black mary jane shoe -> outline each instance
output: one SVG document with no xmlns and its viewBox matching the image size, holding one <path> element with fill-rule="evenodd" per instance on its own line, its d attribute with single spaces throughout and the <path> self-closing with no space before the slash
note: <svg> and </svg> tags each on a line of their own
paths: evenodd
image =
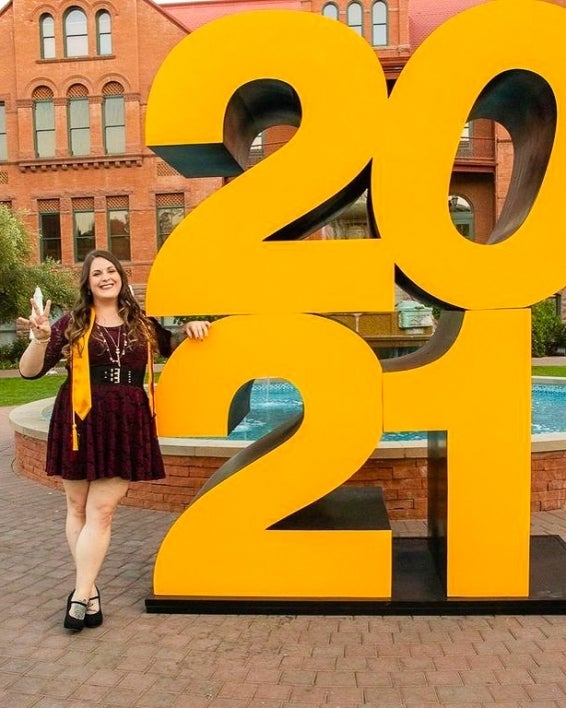
<svg viewBox="0 0 566 708">
<path fill-rule="evenodd" d="M 73 631 L 78 632 L 84 628 L 87 605 L 88 604 L 81 601 L 71 599 L 74 591 L 69 596 L 67 602 L 67 607 L 64 622 L 64 627 Z M 73 605 L 78 605 L 80 609 L 78 611 L 79 617 L 76 617 L 70 614 L 70 610 Z"/>
<path fill-rule="evenodd" d="M 92 613 L 86 612 L 84 620 L 84 626 L 88 628 L 94 628 L 102 625 L 103 621 L 103 615 L 101 609 L 101 605 L 100 590 L 96 586 L 97 595 L 89 599 L 89 606 L 92 601 L 98 600 L 99 606 L 98 611 Z"/>
</svg>

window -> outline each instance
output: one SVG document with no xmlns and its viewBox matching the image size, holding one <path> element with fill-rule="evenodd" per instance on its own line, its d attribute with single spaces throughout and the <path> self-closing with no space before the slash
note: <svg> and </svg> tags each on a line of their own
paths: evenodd
<svg viewBox="0 0 566 708">
<path fill-rule="evenodd" d="M 363 36 L 363 12 L 361 4 L 357 2 L 352 2 L 347 9 L 347 22 L 348 26 L 361 36 Z"/>
<path fill-rule="evenodd" d="M 112 40 L 111 17 L 109 12 L 105 10 L 97 12 L 96 19 L 97 45 L 97 54 L 100 56 L 112 55 Z"/>
<path fill-rule="evenodd" d="M 87 19 L 86 13 L 81 8 L 73 7 L 66 12 L 64 18 L 65 54 L 66 57 L 79 57 L 88 55 L 88 42 Z"/>
<path fill-rule="evenodd" d="M 173 194 L 162 194 L 156 195 L 156 206 L 157 238 L 158 248 L 161 247 L 169 235 L 178 224 L 183 220 L 185 212 L 184 205 L 184 197 L 183 193 L 177 193 Z"/>
<path fill-rule="evenodd" d="M 5 161 L 8 159 L 7 150 L 7 142 L 6 119 L 6 108 L 4 102 L 0 102 L 0 161 Z"/>
<path fill-rule="evenodd" d="M 53 96 L 52 90 L 45 86 L 40 86 L 33 93 L 33 111 L 34 123 L 36 156 L 40 158 L 53 157 L 55 154 L 55 120 Z"/>
<path fill-rule="evenodd" d="M 368 222 L 368 196 L 366 190 L 358 199 L 343 210 L 329 222 L 324 226 L 323 237 L 326 239 L 363 239 L 370 238 L 371 234 Z"/>
<path fill-rule="evenodd" d="M 123 90 L 122 86 L 116 82 L 110 82 L 103 87 L 103 114 L 104 146 L 106 154 L 120 154 L 125 152 L 125 110 Z"/>
<path fill-rule="evenodd" d="M 387 13 L 387 6 L 386 2 L 379 0 L 372 5 L 372 46 L 386 46 L 388 42 Z"/>
<path fill-rule="evenodd" d="M 470 240 L 474 240 L 474 215 L 472 205 L 470 201 L 464 197 L 453 194 L 449 196 L 448 205 L 451 218 L 458 232 L 466 238 Z"/>
<path fill-rule="evenodd" d="M 337 6 L 333 3 L 328 3 L 323 6 L 322 11 L 322 15 L 331 19 L 338 20 L 338 10 Z"/>
<path fill-rule="evenodd" d="M 55 47 L 55 26 L 53 17 L 49 14 L 43 14 L 40 18 L 40 54 L 42 59 L 50 59 L 55 58 L 56 54 Z"/>
<path fill-rule="evenodd" d="M 249 163 L 254 164 L 260 161 L 264 156 L 264 135 L 261 131 L 254 139 L 250 147 L 249 158 Z"/>
<path fill-rule="evenodd" d="M 107 214 L 108 246 L 110 251 L 120 260 L 131 260 L 130 235 L 129 202 L 127 196 L 107 197 Z"/>
<path fill-rule="evenodd" d="M 73 224 L 74 240 L 75 260 L 78 262 L 84 261 L 85 257 L 95 246 L 95 236 L 94 199 L 90 197 L 85 198 L 78 198 L 72 199 Z"/>
<path fill-rule="evenodd" d="M 90 154 L 90 132 L 89 103 L 86 86 L 75 84 L 69 88 L 67 96 L 69 152 L 74 156 L 86 155 Z"/>
<path fill-rule="evenodd" d="M 60 208 L 58 199 L 47 199 L 45 200 L 38 200 L 39 225 L 40 245 L 40 256 L 42 262 L 49 258 L 59 261 L 61 260 L 61 239 Z"/>
<path fill-rule="evenodd" d="M 458 149 L 458 156 L 468 156 L 472 154 L 472 148 L 473 126 L 472 122 L 467 121 L 464 126 L 460 138 Z"/>
</svg>

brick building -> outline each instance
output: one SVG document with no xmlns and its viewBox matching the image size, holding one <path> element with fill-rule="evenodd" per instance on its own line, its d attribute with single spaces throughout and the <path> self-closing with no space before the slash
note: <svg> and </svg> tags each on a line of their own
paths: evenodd
<svg viewBox="0 0 566 708">
<path fill-rule="evenodd" d="M 69 265 L 77 264 L 92 247 L 108 248 L 125 261 L 134 283 L 144 284 L 160 240 L 165 238 L 173 225 L 211 189 L 211 180 L 189 183 L 144 147 L 144 117 L 151 81 L 168 51 L 186 35 L 186 27 L 149 0 L 121 0 L 117 2 L 68 2 L 57 0 L 47 5 L 24 0 L 12 0 L 0 13 L 0 40 L 7 53 L 0 72 L 0 201 L 18 211 L 27 212 L 26 220 L 32 232 L 39 234 L 36 256 L 40 259 L 50 256 Z"/>
<path fill-rule="evenodd" d="M 68 265 L 77 265 L 91 247 L 109 248 L 124 261 L 137 290 L 142 293 L 155 252 L 177 222 L 222 182 L 221 178 L 193 180 L 183 178 L 144 146 L 144 118 L 151 81 L 167 53 L 190 31 L 219 16 L 245 9 L 296 9 L 320 13 L 346 23 L 375 47 L 391 87 L 416 46 L 438 25 L 454 13 L 487 0 L 235 0 L 214 0 L 158 5 L 150 0 L 56 0 L 39 4 L 30 0 L 11 0 L 0 12 L 0 41 L 6 54 L 0 70 L 0 202 L 25 213 L 31 231 L 38 234 L 36 259 L 53 257 Z M 489 121 L 481 120 L 463 126 L 447 204 L 461 233 L 484 242 L 492 230 L 507 187 L 513 154 L 507 135 Z M 363 198 L 317 235 L 323 238 L 355 238 L 368 236 Z M 251 148 L 251 162 L 278 148 L 290 136 L 289 128 L 273 128 L 258 137 Z"/>
</svg>

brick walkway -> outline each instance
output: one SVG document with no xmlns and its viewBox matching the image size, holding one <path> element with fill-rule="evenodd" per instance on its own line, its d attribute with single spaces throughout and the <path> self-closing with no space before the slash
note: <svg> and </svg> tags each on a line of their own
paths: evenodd
<svg viewBox="0 0 566 708">
<path fill-rule="evenodd" d="M 102 706 L 201 708 L 352 706 L 446 706 L 473 708 L 480 706 L 566 708 L 566 616 L 376 617 L 155 615 L 144 612 L 144 598 L 150 593 L 153 556 L 175 514 L 120 507 L 117 513 L 111 550 L 100 578 L 106 619 L 102 627 L 71 636 L 61 627 L 65 599 L 73 586 L 73 574 L 64 536 L 64 496 L 18 476 L 12 469 L 13 435 L 8 425 L 8 409 L 0 407 L 0 707 L 5 708 L 72 708 Z M 534 514 L 534 533 L 558 533 L 566 538 L 566 511 Z M 395 532 L 415 535 L 425 530 L 422 522 L 395 523 Z"/>
</svg>

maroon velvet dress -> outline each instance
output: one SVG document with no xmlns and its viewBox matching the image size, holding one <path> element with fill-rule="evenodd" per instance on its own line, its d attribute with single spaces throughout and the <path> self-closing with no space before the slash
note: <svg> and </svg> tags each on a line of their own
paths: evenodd
<svg viewBox="0 0 566 708">
<path fill-rule="evenodd" d="M 48 435 L 46 471 L 49 476 L 56 475 L 68 480 L 94 480 L 102 478 L 120 477 L 132 481 L 156 480 L 165 477 L 164 468 L 156 432 L 155 421 L 151 413 L 147 394 L 142 386 L 118 383 L 91 383 L 92 408 L 83 421 L 76 417 L 79 440 L 79 451 L 72 450 L 72 418 L 70 373 L 55 398 Z M 89 367 L 112 366 L 110 347 L 106 346 L 103 338 L 105 334 L 107 343 L 124 336 L 123 327 L 108 327 L 106 334 L 95 324 L 89 340 Z M 47 346 L 43 370 L 35 378 L 40 377 L 60 361 L 62 349 L 67 341 L 64 335 L 71 315 L 65 314 L 53 325 L 50 340 Z M 145 340 L 127 344 L 120 363 L 143 375 L 147 362 L 147 350 Z M 171 352 L 171 333 L 152 320 L 160 353 L 168 357 Z"/>
</svg>

